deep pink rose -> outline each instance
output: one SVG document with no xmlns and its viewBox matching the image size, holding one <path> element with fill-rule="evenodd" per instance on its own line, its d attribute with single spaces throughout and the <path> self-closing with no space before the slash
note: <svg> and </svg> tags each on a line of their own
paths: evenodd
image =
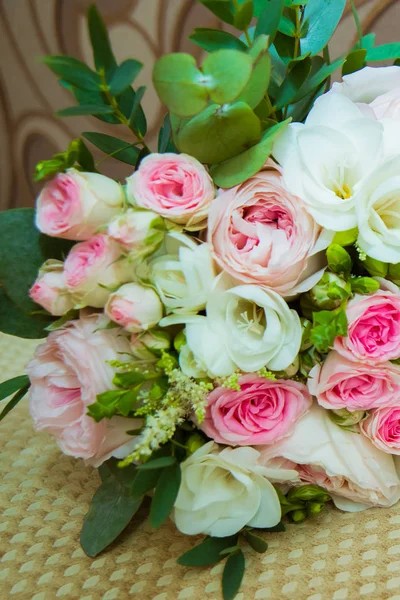
<svg viewBox="0 0 400 600">
<path fill-rule="evenodd" d="M 283 295 L 287 295 L 310 289 L 322 277 L 323 257 L 319 251 L 325 248 L 328 242 L 324 243 L 321 234 L 321 229 L 307 211 L 301 199 L 292 195 L 284 185 L 280 167 L 270 160 L 262 170 L 243 183 L 231 189 L 221 190 L 211 206 L 209 218 L 209 240 L 212 246 L 214 258 L 223 269 L 236 279 L 243 282 L 266 286 Z"/>
<path fill-rule="evenodd" d="M 390 454 L 400 455 L 400 402 L 397 398 L 397 405 L 385 408 L 378 409 L 371 412 L 368 418 L 360 423 L 361 430 L 371 441 L 378 449 Z"/>
<path fill-rule="evenodd" d="M 135 203 L 140 206 L 151 210 L 169 220 L 195 230 L 205 227 L 209 206 L 215 195 L 215 189 L 211 178 L 204 166 L 194 158 L 185 154 L 167 153 L 163 154 L 153 153 L 143 159 L 138 170 L 133 175 L 127 179 L 128 189 Z"/>
<path fill-rule="evenodd" d="M 39 230 L 50 236 L 76 240 L 86 240 L 96 233 L 100 226 L 104 225 L 116 214 L 120 211 L 124 203 L 124 193 L 120 184 L 109 178 L 100 174 L 80 172 L 74 169 L 70 169 L 65 173 L 60 173 L 45 185 L 37 200 L 36 224 Z"/>
<path fill-rule="evenodd" d="M 318 403 L 326 409 L 340 409 L 345 408 L 352 412 L 358 410 L 368 410 L 373 408 L 389 406 L 397 401 L 400 393 L 400 367 L 389 362 L 377 365 L 373 365 L 348 360 L 333 350 L 328 356 L 322 366 L 316 365 L 309 374 L 308 386 L 310 393 L 316 396 Z"/>
<path fill-rule="evenodd" d="M 248 374 L 239 378 L 240 391 L 219 387 L 213 390 L 208 396 L 208 403 L 205 420 L 201 423 L 200 427 L 206 434 L 217 442 L 229 445 L 249 445 L 272 444 L 289 434 L 295 424 L 310 408 L 312 400 L 307 388 L 301 383 L 289 380 L 280 380 L 274 381 L 261 377 Z"/>
<path fill-rule="evenodd" d="M 107 361 L 121 359 L 121 354 L 130 352 L 130 344 L 120 329 L 99 330 L 105 320 L 102 315 L 94 314 L 72 321 L 64 328 L 51 333 L 44 344 L 38 346 L 26 370 L 31 382 L 30 395 L 30 410 L 36 431 L 45 430 L 55 437 L 60 448 L 66 454 L 86 459 L 89 465 L 98 466 L 112 455 L 123 459 L 133 448 L 136 439 L 126 434 L 127 430 L 134 429 L 141 425 L 141 420 L 114 417 L 110 420 L 105 419 L 97 423 L 87 415 L 87 406 L 96 401 L 96 395 L 113 388 L 112 380 L 116 370 Z"/>
<path fill-rule="evenodd" d="M 334 348 L 342 355 L 351 360 L 366 361 L 371 364 L 384 362 L 400 357 L 400 294 L 380 289 L 373 294 L 367 296 L 357 295 L 348 303 L 346 311 L 348 322 L 348 335 L 344 337 L 336 337 Z"/>
</svg>

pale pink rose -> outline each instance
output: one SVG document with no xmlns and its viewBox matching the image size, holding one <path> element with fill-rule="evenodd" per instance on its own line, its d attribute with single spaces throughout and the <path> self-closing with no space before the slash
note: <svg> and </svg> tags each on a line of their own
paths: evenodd
<svg viewBox="0 0 400 600">
<path fill-rule="evenodd" d="M 345 408 L 351 412 L 359 410 L 368 410 L 379 407 L 384 407 L 392 405 L 397 401 L 400 394 L 400 367 L 389 362 L 376 365 L 372 365 L 347 359 L 334 351 L 331 351 L 322 365 L 317 365 L 310 371 L 308 385 L 310 393 L 316 396 L 318 403 L 326 409 L 340 409 Z"/>
<path fill-rule="evenodd" d="M 310 408 L 312 400 L 307 388 L 301 383 L 289 380 L 279 380 L 275 381 L 249 374 L 239 377 L 240 391 L 222 387 L 215 388 L 208 396 L 208 403 L 205 419 L 199 426 L 208 436 L 219 443 L 244 446 L 266 444 L 271 444 L 291 433 L 294 425 Z"/>
<path fill-rule="evenodd" d="M 133 209 L 130 209 L 118 215 L 111 220 L 108 226 L 108 235 L 111 237 L 128 251 L 133 251 L 141 249 L 145 247 L 149 253 L 153 252 L 162 241 L 165 227 L 162 218 L 158 215 L 151 211 L 142 209 L 137 210 Z"/>
<path fill-rule="evenodd" d="M 371 364 L 380 363 L 400 357 L 400 294 L 380 289 L 372 295 L 356 295 L 349 302 L 346 309 L 346 313 L 348 321 L 348 335 L 344 337 L 336 337 L 334 345 L 335 350 L 350 360 L 365 361 Z"/>
<path fill-rule="evenodd" d="M 111 294 L 105 307 L 105 311 L 111 320 L 117 323 L 128 331 L 132 333 L 138 332 L 149 329 L 158 324 L 163 315 L 163 309 L 161 301 L 159 297 L 153 288 L 144 286 L 136 283 L 127 283 Z"/>
<path fill-rule="evenodd" d="M 324 256 L 321 252 L 330 242 L 321 235 L 321 229 L 307 211 L 301 199 L 291 194 L 284 185 L 281 168 L 270 159 L 262 170 L 243 183 L 231 189 L 220 190 L 210 209 L 208 230 L 214 258 L 221 267 L 237 280 L 268 287 L 282 295 L 290 295 L 309 290 L 321 277 L 324 264 Z"/>
<path fill-rule="evenodd" d="M 133 268 L 126 259 L 121 259 L 121 249 L 110 237 L 104 234 L 97 234 L 88 240 L 77 244 L 71 250 L 64 264 L 64 271 L 66 284 L 76 303 L 82 306 L 90 306 L 101 308 L 106 304 L 112 289 L 133 278 Z"/>
<path fill-rule="evenodd" d="M 400 120 L 400 86 L 395 88 L 390 91 L 376 97 L 369 105 L 372 109 L 377 120 L 387 119 Z"/>
<path fill-rule="evenodd" d="M 70 310 L 74 307 L 74 303 L 66 286 L 62 262 L 55 260 L 48 260 L 42 266 L 36 280 L 30 289 L 29 294 L 32 300 L 43 307 L 51 314 L 55 316 L 61 316 Z"/>
<path fill-rule="evenodd" d="M 389 454 L 400 455 L 400 406 L 399 399 L 397 399 L 397 405 L 385 408 L 378 409 L 371 412 L 367 419 L 360 423 L 360 427 L 363 434 L 366 435 L 377 448 Z"/>
<path fill-rule="evenodd" d="M 294 430 L 290 435 L 272 445 L 257 448 L 261 454 L 259 461 L 266 466 L 273 468 L 295 469 L 304 483 L 315 483 L 326 489 L 332 496 L 334 502 L 338 508 L 348 511 L 358 511 L 374 506 L 391 506 L 400 499 L 400 483 L 392 456 L 379 451 L 366 437 L 343 429 L 331 421 L 328 411 L 314 404 L 310 411 L 296 423 Z"/>
<path fill-rule="evenodd" d="M 98 466 L 111 456 L 123 458 L 132 450 L 135 444 L 135 438 L 126 434 L 126 431 L 140 427 L 143 421 L 137 419 L 128 419 L 120 417 L 114 417 L 110 420 L 105 419 L 97 423 L 87 415 L 87 407 L 96 401 L 96 395 L 114 388 L 112 381 L 116 371 L 110 366 L 109 361 L 119 359 L 130 352 L 130 344 L 120 329 L 98 330 L 104 323 L 104 316 L 96 314 L 82 315 L 80 319 L 69 322 L 65 328 L 52 332 L 44 343 L 37 347 L 34 357 L 27 366 L 26 370 L 31 382 L 30 395 L 30 410 L 36 431 L 45 430 L 55 437 L 60 448 L 66 454 L 83 458 L 91 465 Z"/>
<path fill-rule="evenodd" d="M 194 158 L 185 154 L 167 153 L 163 154 L 153 153 L 143 159 L 138 170 L 127 179 L 128 189 L 134 201 L 137 205 L 151 210 L 165 218 L 191 229 L 200 229 L 205 227 L 209 206 L 215 195 L 215 189 L 211 178 L 204 166 Z"/>
<path fill-rule="evenodd" d="M 91 237 L 102 226 L 121 210 L 124 202 L 124 193 L 121 185 L 109 178 L 100 174 L 80 172 L 74 169 L 70 169 L 65 173 L 60 173 L 45 185 L 37 200 L 36 224 L 39 230 L 50 236 L 76 240 L 85 240 Z"/>
</svg>

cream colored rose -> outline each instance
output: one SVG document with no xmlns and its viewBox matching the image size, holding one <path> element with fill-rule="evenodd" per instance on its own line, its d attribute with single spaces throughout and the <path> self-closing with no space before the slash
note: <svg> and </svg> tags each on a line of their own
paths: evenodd
<svg viewBox="0 0 400 600">
<path fill-rule="evenodd" d="M 223 537 L 235 534 L 246 525 L 258 528 L 266 528 L 275 526 L 281 519 L 281 507 L 276 491 L 269 479 L 277 481 L 295 481 L 297 477 L 296 471 L 281 469 L 270 469 L 258 465 L 259 452 L 250 447 L 242 447 L 234 449 L 228 447 L 221 451 L 216 443 L 211 441 L 200 448 L 189 458 L 181 464 L 182 480 L 178 496 L 175 503 L 174 520 L 178 529 L 187 535 L 206 534 L 216 537 Z"/>
</svg>

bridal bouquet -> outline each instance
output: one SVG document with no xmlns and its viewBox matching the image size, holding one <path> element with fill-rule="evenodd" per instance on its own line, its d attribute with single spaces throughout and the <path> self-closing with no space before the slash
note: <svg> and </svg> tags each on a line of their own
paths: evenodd
<svg viewBox="0 0 400 600">
<path fill-rule="evenodd" d="M 0 385 L 0 399 L 14 395 L 0 414 L 2 419 L 28 391 L 34 429 L 52 434 L 63 452 L 99 469 L 101 481 L 83 525 L 81 543 L 88 556 L 97 556 L 125 529 L 142 504 L 147 502 L 151 527 L 157 528 L 170 518 L 183 534 L 208 536 L 177 560 L 181 565 L 204 566 L 226 559 L 222 585 L 224 600 L 235 598 L 244 570 L 243 543 L 262 553 L 267 550 L 265 532 L 286 530 L 282 519 L 297 523 L 320 512 L 330 500 L 341 510 L 355 511 L 374 506 L 389 507 L 400 499 L 400 482 L 395 463 L 400 451 L 400 80 L 400 43 L 374 47 L 374 34 L 363 35 L 353 6 L 359 38 L 350 53 L 331 62 L 327 45 L 345 9 L 344 0 L 200 0 L 220 19 L 240 32 L 238 38 L 226 30 L 196 29 L 190 39 L 205 50 L 201 66 L 187 53 L 172 53 L 155 62 L 153 84 L 167 112 L 154 152 L 146 143 L 146 120 L 142 105 L 146 88 L 131 86 L 143 65 L 131 58 L 118 65 L 96 6 L 89 9 L 88 22 L 94 57 L 94 69 L 73 57 L 50 56 L 43 59 L 78 102 L 59 116 L 93 115 L 105 123 L 119 125 L 116 137 L 100 132 L 85 132 L 63 152 L 37 165 L 36 180 L 44 183 L 35 209 L 11 210 L 0 215 L 0 331 L 26 338 L 44 338 L 23 375 Z M 108 156 L 128 164 L 126 180 L 116 181 L 101 173 Z M 373 68 L 366 64 L 386 58 L 395 65 Z M 96 163 L 86 142 L 105 153 Z M 331 86 L 331 76 L 340 68 L 344 78 Z"/>
</svg>

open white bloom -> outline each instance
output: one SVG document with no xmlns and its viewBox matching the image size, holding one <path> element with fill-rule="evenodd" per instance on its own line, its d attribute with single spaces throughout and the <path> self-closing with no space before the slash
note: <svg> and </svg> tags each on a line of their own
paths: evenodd
<svg viewBox="0 0 400 600">
<path fill-rule="evenodd" d="M 216 376 L 228 376 L 238 368 L 245 372 L 254 372 L 264 367 L 274 370 L 284 370 L 294 361 L 299 351 L 302 333 L 299 317 L 296 311 L 290 309 L 280 295 L 271 290 L 252 285 L 242 285 L 229 288 L 231 281 L 226 276 L 221 278 L 210 296 L 206 306 L 207 317 L 197 316 L 188 321 L 186 327 L 187 344 L 200 370 L 205 371 Z"/>
<path fill-rule="evenodd" d="M 377 449 L 365 436 L 346 431 L 331 421 L 327 410 L 316 405 L 297 423 L 292 434 L 273 445 L 260 447 L 261 455 L 260 461 L 267 466 L 280 466 L 296 469 L 302 481 L 318 484 L 330 493 L 334 502 L 338 508 L 353 512 L 373 506 L 391 506 L 400 499 L 400 481 L 395 468 L 393 457 Z"/>
<path fill-rule="evenodd" d="M 215 270 L 208 243 L 198 244 L 190 237 L 182 233 L 171 232 L 166 237 L 164 246 L 166 254 L 156 257 L 149 263 L 150 273 L 150 278 L 157 290 L 162 301 L 168 312 L 177 314 L 196 313 L 205 307 L 208 297 L 215 280 Z"/>
<path fill-rule="evenodd" d="M 357 224 L 354 197 L 357 193 L 361 182 L 379 162 L 383 154 L 383 125 L 374 119 L 364 115 L 358 106 L 343 94 L 328 93 L 318 99 L 304 124 L 291 124 L 279 138 L 274 146 L 273 154 L 283 168 L 283 174 L 285 182 L 291 192 L 303 199 L 308 210 L 317 223 L 330 230 L 342 231 L 354 228 Z"/>
<path fill-rule="evenodd" d="M 257 528 L 266 528 L 275 526 L 281 520 L 281 508 L 277 494 L 269 479 L 280 482 L 297 480 L 297 471 L 262 467 L 258 462 L 260 453 L 250 447 L 242 447 L 234 449 L 228 447 L 220 451 L 216 442 L 210 441 L 197 450 L 194 454 L 181 464 L 182 480 L 175 506 L 174 519 L 177 528 L 185 534 L 194 535 L 202 533 L 217 537 L 223 537 L 235 534 L 246 525 Z"/>
<path fill-rule="evenodd" d="M 361 249 L 369 256 L 375 259 L 395 264 L 400 262 L 400 154 L 396 157 L 389 159 L 372 172 L 363 182 L 355 198 L 359 233 L 358 243 Z"/>
</svg>

